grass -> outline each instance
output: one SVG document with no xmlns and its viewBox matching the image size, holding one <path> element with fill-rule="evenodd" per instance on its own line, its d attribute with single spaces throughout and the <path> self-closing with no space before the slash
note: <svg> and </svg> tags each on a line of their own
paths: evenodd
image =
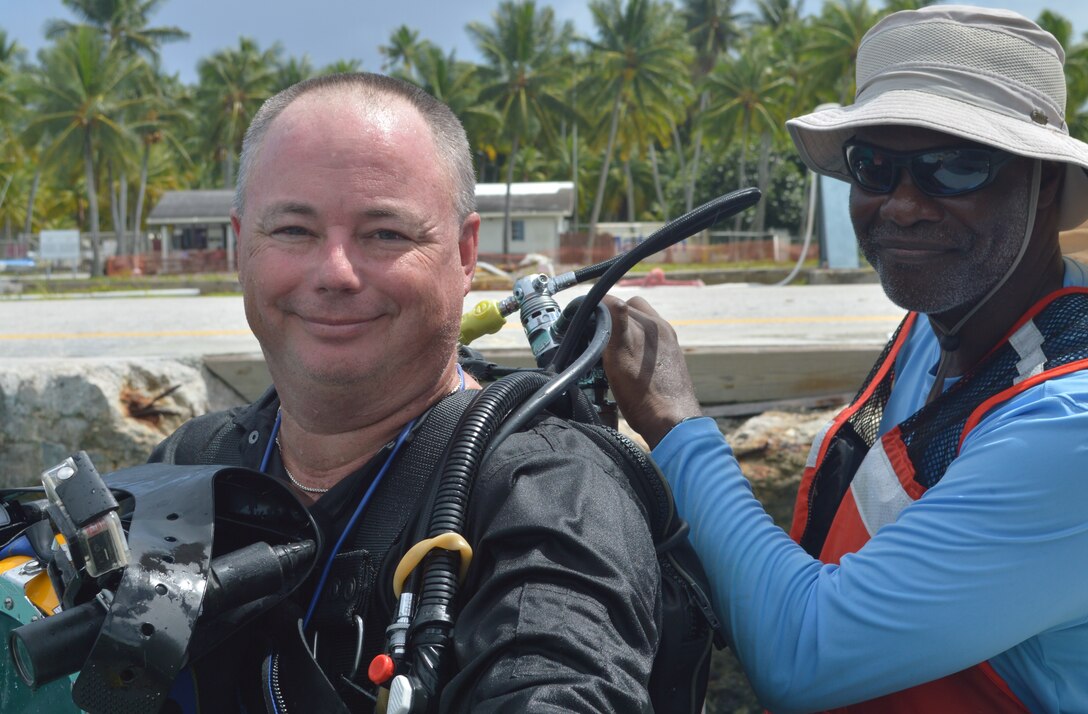
<svg viewBox="0 0 1088 714">
<path fill-rule="evenodd" d="M 47 279 L 42 274 L 22 274 L 14 278 L 22 287 L 21 293 L 29 295 L 49 295 L 76 292 L 92 293 L 180 288 L 199 288 L 202 294 L 233 294 L 237 292 L 229 287 L 238 284 L 235 273 L 208 273 L 206 274 L 181 274 L 142 276 L 109 276 L 93 278 L 73 278 L 63 277 Z"/>
</svg>

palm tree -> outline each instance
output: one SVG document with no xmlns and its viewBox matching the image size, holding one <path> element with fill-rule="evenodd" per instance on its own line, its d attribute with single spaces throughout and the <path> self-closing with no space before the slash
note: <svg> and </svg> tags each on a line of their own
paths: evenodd
<svg viewBox="0 0 1088 714">
<path fill-rule="evenodd" d="M 150 27 L 150 18 L 161 6 L 163 0 L 61 0 L 79 18 L 80 22 L 72 23 L 65 20 L 51 20 L 46 27 L 47 36 L 54 38 L 63 37 L 80 28 L 90 28 L 102 34 L 112 47 L 116 47 L 124 54 L 133 58 L 142 57 L 156 67 L 159 63 L 159 49 L 162 43 L 188 39 L 188 33 L 175 26 Z M 110 207 L 117 239 L 117 254 L 124 254 L 128 248 L 127 231 L 128 218 L 127 209 L 129 168 L 135 168 L 135 156 L 115 155 L 107 158 L 104 162 L 109 188 Z M 154 93 L 154 82 L 140 82 L 140 95 L 146 97 Z M 142 209 L 142 187 L 136 203 Z M 113 181 L 115 167 L 117 171 L 117 182 Z M 137 215 L 136 230 L 140 219 Z"/>
<path fill-rule="evenodd" d="M 640 109 L 630 105 L 623 105 L 619 119 L 615 143 L 623 165 L 622 178 L 626 193 L 626 208 L 629 221 L 633 221 L 639 207 L 633 199 L 636 187 L 633 179 L 635 173 L 649 178 L 658 207 L 659 218 L 670 219 L 669 205 L 664 193 L 657 151 L 658 146 L 668 150 L 672 145 L 674 127 L 688 101 L 689 86 L 685 84 L 673 87 L 675 94 L 671 102 L 655 102 Z M 681 176 L 682 180 L 687 184 L 687 177 Z M 678 158 L 683 156 L 677 147 Z M 632 170 L 633 164 L 638 171 Z"/>
<path fill-rule="evenodd" d="M 317 73 L 322 75 L 351 73 L 362 71 L 362 61 L 357 59 L 339 59 L 321 68 Z"/>
<path fill-rule="evenodd" d="M 803 0 L 756 0 L 757 9 L 753 24 L 764 26 L 776 31 L 801 20 L 801 4 Z"/>
<path fill-rule="evenodd" d="M 457 60 L 454 52 L 444 53 L 437 46 L 427 44 L 418 55 L 411 75 L 396 70 L 393 75 L 413 83 L 444 103 L 456 114 L 463 124 L 471 146 L 480 147 L 494 136 L 501 127 L 501 118 L 494 107 L 480 102 L 479 97 L 481 84 L 477 65 Z"/>
<path fill-rule="evenodd" d="M 28 237 L 33 231 L 34 207 L 44 168 L 44 162 L 41 158 L 40 144 L 33 144 L 31 149 L 27 151 L 30 164 L 34 166 L 33 177 L 27 192 L 25 204 L 26 208 L 24 216 L 23 235 Z M 24 144 L 24 148 L 28 145 Z"/>
<path fill-rule="evenodd" d="M 382 66 L 382 70 L 393 76 L 423 86 L 422 74 L 429 69 L 432 73 L 437 63 L 448 62 L 451 67 L 455 61 L 452 51 L 447 57 L 438 46 L 427 40 L 420 40 L 418 31 L 411 29 L 405 25 L 400 25 L 391 35 L 388 45 L 379 46 L 379 53 L 385 57 Z"/>
<path fill-rule="evenodd" d="M 17 63 L 21 61 L 25 52 L 15 39 L 9 40 L 6 32 L 0 27 L 0 122 L 7 123 L 18 110 L 20 106 L 14 90 L 17 83 L 18 70 Z"/>
<path fill-rule="evenodd" d="M 188 167 L 193 164 L 178 130 L 192 125 L 192 115 L 185 107 L 182 95 L 185 90 L 176 79 L 149 74 L 150 81 L 143 89 L 147 101 L 132 127 L 140 139 L 141 151 L 139 170 L 139 182 L 132 225 L 134 238 L 140 235 L 143 218 L 143 209 L 147 192 L 152 153 L 159 147 L 178 158 L 183 166 Z M 134 239 L 130 252 L 135 254 L 139 247 Z"/>
<path fill-rule="evenodd" d="M 570 111 L 564 101 L 565 71 L 560 59 L 572 33 L 569 23 L 557 28 L 553 10 L 548 7 L 538 9 L 534 0 L 503 0 L 492 16 L 493 26 L 488 26 L 478 22 L 470 23 L 466 28 L 487 63 L 479 71 L 481 82 L 480 101 L 496 107 L 511 146 L 507 159 L 502 250 L 504 255 L 509 253 L 511 186 L 521 140 L 539 131 L 549 145 L 555 138 L 555 118 Z"/>
<path fill-rule="evenodd" d="M 80 24 L 62 20 L 50 20 L 46 26 L 46 37 L 56 39 L 71 32 L 82 25 L 88 25 L 103 33 L 111 42 L 120 45 L 128 53 L 141 55 L 154 62 L 158 60 L 159 47 L 162 43 L 188 39 L 189 34 L 176 26 L 149 27 L 150 16 L 156 12 L 164 0 L 62 0 L 63 4 L 80 19 Z"/>
<path fill-rule="evenodd" d="M 410 28 L 406 25 L 401 25 L 392 32 L 388 45 L 379 46 L 379 53 L 385 57 L 382 67 L 384 71 L 391 73 L 399 71 L 404 74 L 411 75 L 417 64 L 420 54 L 428 47 L 433 45 L 427 40 L 419 41 L 419 32 Z"/>
<path fill-rule="evenodd" d="M 881 13 L 870 8 L 867 0 L 829 0 L 824 4 L 820 16 L 812 23 L 812 40 L 806 49 L 806 53 L 810 59 L 809 70 L 815 74 L 822 85 L 836 90 L 826 98 L 843 104 L 848 103 L 855 94 L 855 69 L 857 53 L 862 37 L 880 17 Z"/>
<path fill-rule="evenodd" d="M 35 159 L 35 144 L 25 137 L 25 127 L 29 113 L 24 109 L 25 51 L 16 40 L 10 39 L 4 30 L 0 29 L 0 208 L 6 212 L 3 218 L 6 232 L 10 234 L 16 204 L 25 199 L 25 192 L 32 191 L 33 181 L 27 187 L 28 175 L 36 172 L 39 164 Z M 23 234 L 30 233 L 28 228 Z"/>
<path fill-rule="evenodd" d="M 885 0 L 883 11 L 884 14 L 889 14 L 900 11 L 907 10 L 917 10 L 934 4 L 935 0 Z"/>
<path fill-rule="evenodd" d="M 687 80 L 691 51 L 680 26 L 669 6 L 649 0 L 593 0 L 590 5 L 598 36 L 596 40 L 587 41 L 590 63 L 595 69 L 587 83 L 587 94 L 591 96 L 591 104 L 602 107 L 610 106 L 607 140 L 590 220 L 590 246 L 594 240 L 603 202 L 611 160 L 622 117 L 639 114 L 668 115 L 676 103 L 677 93 L 690 90 Z"/>
<path fill-rule="evenodd" d="M 237 49 L 220 50 L 198 64 L 198 83 L 195 100 L 199 112 L 204 121 L 202 135 L 205 146 L 223 166 L 222 187 L 233 188 L 235 159 L 240 152 L 245 131 L 258 108 L 275 90 L 276 71 L 282 50 L 278 43 L 263 52 L 252 38 L 240 37 Z"/>
<path fill-rule="evenodd" d="M 1054 35 L 1066 51 L 1065 72 L 1067 89 L 1066 116 L 1071 135 L 1083 139 L 1088 137 L 1088 114 L 1085 110 L 1088 98 L 1088 35 L 1077 42 L 1074 37 L 1072 24 L 1066 17 L 1049 10 L 1044 10 L 1037 19 L 1040 26 Z"/>
<path fill-rule="evenodd" d="M 0 222 L 10 226 L 11 220 L 11 203 L 7 201 L 9 192 L 18 172 L 23 165 L 21 146 L 14 135 L 9 132 L 3 132 L 0 136 Z"/>
<path fill-rule="evenodd" d="M 300 58 L 292 56 L 276 68 L 275 77 L 273 83 L 275 90 L 279 91 L 309 78 L 315 75 L 315 70 L 308 56 L 304 55 Z"/>
<path fill-rule="evenodd" d="M 95 160 L 98 155 L 122 157 L 135 146 L 132 133 L 118 118 L 144 104 L 144 99 L 133 94 L 128 86 L 144 64 L 125 55 L 117 45 L 107 44 L 99 33 L 89 26 L 75 29 L 42 56 L 41 68 L 35 77 L 35 117 L 31 125 L 52 136 L 46 159 L 58 154 L 82 158 L 90 226 L 93 261 L 92 275 L 102 275 L 102 264 L 100 246 L 97 183 Z"/>
<path fill-rule="evenodd" d="M 770 44 L 770 60 L 774 65 L 772 71 L 784 80 L 776 93 L 780 117 L 791 117 L 810 111 L 819 102 L 816 98 L 821 88 L 808 64 L 807 48 L 811 42 L 811 30 L 808 23 L 801 17 L 802 0 L 759 0 L 758 9 L 746 31 L 751 42 L 757 34 Z M 786 139 L 784 133 L 779 134 Z"/>
<path fill-rule="evenodd" d="M 685 0 L 683 14 L 687 31 L 695 51 L 693 79 L 697 84 L 708 75 L 722 55 L 739 36 L 738 15 L 733 12 L 734 0 Z M 693 148 L 692 159 L 684 189 L 685 211 L 692 211 L 694 188 L 699 168 L 702 146 L 702 124 L 696 121 L 695 135 L 692 141 Z M 705 111 L 709 102 L 709 95 L 704 90 L 699 96 L 698 116 Z"/>
<path fill-rule="evenodd" d="M 21 50 L 17 42 L 8 39 L 6 33 L 0 28 L 0 208 L 1 210 L 20 162 L 21 145 L 16 135 L 17 131 L 16 125 L 22 113 L 20 103 L 14 91 L 16 72 L 14 63 Z"/>
<path fill-rule="evenodd" d="M 787 118 L 810 112 L 822 101 L 819 97 L 829 93 L 808 66 L 807 48 L 811 41 L 810 23 L 801 17 L 802 0 L 759 0 L 758 9 L 747 29 L 749 42 L 756 43 L 757 39 L 765 45 L 773 75 L 781 79 L 781 83 L 773 89 L 772 113 L 779 123 L 773 132 L 760 134 L 760 152 L 758 166 L 758 184 L 765 198 L 756 207 L 754 229 L 762 232 L 768 210 L 781 218 L 784 212 L 775 209 L 776 200 L 769 192 L 773 172 L 791 172 L 788 166 L 778 166 L 772 171 L 769 161 L 773 149 L 778 155 L 796 156 L 795 150 L 782 122 Z M 802 218 L 807 211 L 807 202 L 798 200 L 798 211 Z M 800 172 L 797 179 L 802 181 L 805 174 Z"/>
<path fill-rule="evenodd" d="M 713 67 L 720 55 L 733 45 L 741 35 L 738 25 L 739 14 L 734 13 L 734 0 L 684 0 L 684 8 L 682 13 L 691 43 L 695 49 L 695 61 L 697 76 L 705 76 Z"/>
<path fill-rule="evenodd" d="M 761 139 L 761 160 L 769 154 L 771 137 L 782 130 L 784 118 L 780 116 L 782 90 L 786 80 L 777 72 L 771 55 L 772 47 L 770 36 L 758 33 L 751 36 L 734 58 L 720 63 L 707 78 L 708 92 L 717 99 L 701 120 L 728 129 L 731 136 L 735 137 L 741 148 L 738 189 L 749 184 L 746 172 L 747 152 L 751 135 L 755 132 Z M 766 190 L 766 170 L 760 170 L 761 189 Z M 742 216 L 737 215 L 735 229 L 739 230 Z M 761 219 L 757 218 L 757 230 L 762 230 Z M 765 161 L 761 161 L 761 167 L 765 167 Z"/>
<path fill-rule="evenodd" d="M 414 59 L 410 67 L 401 65 L 390 70 L 391 75 L 416 85 L 449 106 L 462 122 L 470 145 L 475 151 L 478 180 L 483 182 L 498 157 L 496 138 L 501 128 L 501 117 L 493 104 L 481 102 L 479 98 L 482 85 L 480 66 L 470 62 L 458 60 L 454 52 L 445 53 L 437 46 L 424 40 L 412 55 Z"/>
<path fill-rule="evenodd" d="M 47 148 L 52 145 L 52 140 L 41 126 L 30 125 L 24 127 L 20 133 L 20 144 L 28 164 L 34 167 L 32 179 L 26 194 L 23 235 L 28 236 L 32 233 L 35 211 L 35 203 L 46 167 Z M 20 94 L 32 98 L 36 85 L 36 75 L 28 72 L 22 75 L 20 79 Z"/>
<path fill-rule="evenodd" d="M 477 67 L 470 63 L 457 61 L 453 52 L 446 54 L 436 46 L 428 45 L 419 55 L 411 70 L 400 69 L 394 70 L 392 75 L 415 84 L 453 109 L 455 113 L 476 103 L 478 88 L 473 86 Z"/>
</svg>

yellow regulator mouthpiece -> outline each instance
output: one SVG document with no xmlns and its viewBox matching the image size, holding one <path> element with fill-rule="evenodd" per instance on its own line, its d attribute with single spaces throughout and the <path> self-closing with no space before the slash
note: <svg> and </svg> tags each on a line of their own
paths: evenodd
<svg viewBox="0 0 1088 714">
<path fill-rule="evenodd" d="M 462 316 L 459 340 L 461 344 L 468 345 L 474 340 L 484 335 L 498 332 L 505 324 L 505 318 L 501 312 L 497 301 L 491 300 L 480 301 L 470 312 Z"/>
</svg>

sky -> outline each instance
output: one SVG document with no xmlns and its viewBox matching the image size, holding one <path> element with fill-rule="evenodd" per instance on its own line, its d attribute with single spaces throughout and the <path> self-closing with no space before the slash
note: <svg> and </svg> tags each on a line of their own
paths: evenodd
<svg viewBox="0 0 1088 714">
<path fill-rule="evenodd" d="M 151 25 L 176 26 L 191 33 L 190 39 L 162 46 L 162 60 L 167 71 L 178 73 L 185 83 L 195 83 L 197 61 L 216 51 L 237 45 L 239 35 L 254 37 L 262 49 L 281 42 L 286 56 L 308 56 L 316 68 L 340 59 L 360 59 L 364 70 L 381 71 L 383 58 L 377 48 L 387 42 L 393 30 L 403 24 L 419 31 L 420 36 L 465 60 L 479 61 L 479 56 L 464 28 L 471 21 L 487 22 L 500 0 L 164 0 Z M 43 34 L 44 23 L 51 18 L 75 19 L 59 0 L 0 0 L 0 27 L 33 54 L 46 43 Z M 973 0 L 973 4 L 1012 9 L 1033 19 L 1046 7 L 1071 19 L 1077 36 L 1088 31 L 1088 3 L 1083 0 Z M 592 35 L 593 27 L 587 0 L 537 0 L 552 7 L 560 20 L 571 20 L 582 34 Z M 806 12 L 817 12 L 822 0 L 805 0 L 803 8 Z M 738 10 L 750 10 L 754 4 L 749 0 L 739 0 Z M 876 7 L 882 0 L 869 0 Z"/>
</svg>

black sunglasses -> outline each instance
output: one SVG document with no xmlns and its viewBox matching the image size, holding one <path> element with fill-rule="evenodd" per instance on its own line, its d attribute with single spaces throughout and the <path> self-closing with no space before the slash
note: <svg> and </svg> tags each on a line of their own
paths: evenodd
<svg viewBox="0 0 1088 714">
<path fill-rule="evenodd" d="M 946 197 L 957 196 L 981 189 L 993 181 L 999 170 L 1013 155 L 998 149 L 973 146 L 963 146 L 899 152 L 889 150 L 851 139 L 844 143 L 843 154 L 848 172 L 859 187 L 868 192 L 886 195 L 895 189 L 903 167 L 909 171 L 916 187 L 925 194 L 934 197 Z"/>
</svg>

